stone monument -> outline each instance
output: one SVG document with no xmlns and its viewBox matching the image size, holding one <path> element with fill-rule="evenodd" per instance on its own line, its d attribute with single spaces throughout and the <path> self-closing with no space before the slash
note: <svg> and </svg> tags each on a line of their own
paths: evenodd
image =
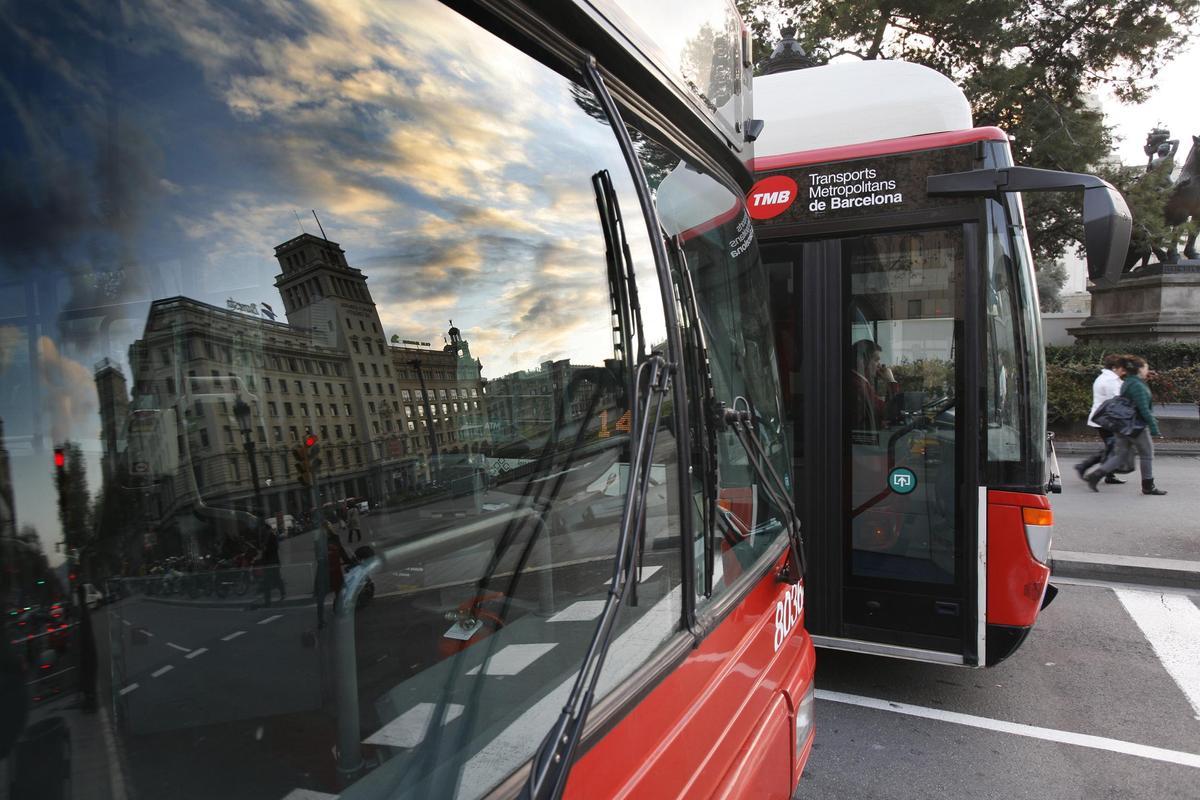
<svg viewBox="0 0 1200 800">
<path fill-rule="evenodd" d="M 1200 260 L 1196 248 L 1197 233 L 1200 228 L 1200 137 L 1193 136 L 1191 149 L 1177 177 L 1171 180 L 1174 158 L 1179 144 L 1166 129 L 1156 128 L 1150 132 L 1144 151 L 1148 158 L 1145 176 L 1130 190 L 1146 199 L 1141 208 L 1143 220 L 1134 209 L 1134 230 L 1124 273 L 1116 284 L 1108 287 L 1088 286 L 1092 299 L 1090 316 L 1078 327 L 1067 331 L 1082 343 L 1182 341 L 1200 342 Z M 1185 240 L 1182 256 L 1178 248 L 1180 240 Z"/>
</svg>

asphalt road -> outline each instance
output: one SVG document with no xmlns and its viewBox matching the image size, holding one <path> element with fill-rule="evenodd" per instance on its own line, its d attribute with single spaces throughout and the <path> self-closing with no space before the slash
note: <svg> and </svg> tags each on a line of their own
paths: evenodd
<svg viewBox="0 0 1200 800">
<path fill-rule="evenodd" d="M 1173 591 L 1149 597 L 1149 608 L 1184 603 L 1172 616 L 1183 632 L 1173 643 L 1148 635 L 1120 599 L 1116 589 L 1091 585 L 1065 585 L 1023 647 L 1009 660 L 987 671 L 942 667 L 825 650 L 818 651 L 817 735 L 797 797 L 895 800 L 966 797 L 1044 800 L 1051 798 L 1199 798 L 1200 794 L 1200 667 L 1200 599 Z"/>
<path fill-rule="evenodd" d="M 819 652 L 817 737 L 798 798 L 1093 798 L 1200 798 L 1200 600 L 1173 589 L 1148 595 L 1132 589 L 1066 583 L 1022 648 L 1009 661 L 987 671 L 935 666 L 823 650 Z M 289 604 L 264 609 L 253 592 L 241 598 L 130 597 L 95 614 L 102 668 L 101 695 L 117 732 L 112 745 L 125 766 L 117 785 L 125 798 L 165 797 L 330 798 L 338 792 L 334 750 L 338 738 L 329 629 L 318 630 L 311 595 L 311 541 L 299 536 L 284 554 Z M 379 703 L 439 661 L 446 615 L 479 574 L 478 554 L 466 547 L 442 555 L 425 570 L 383 570 L 377 576 L 377 599 L 356 616 L 358 692 L 364 737 L 388 722 Z M 1143 498 L 1129 485 L 1088 497 L 1071 483 L 1056 505 L 1058 547 L 1073 536 L 1090 536 L 1096 547 L 1125 540 L 1114 522 L 1126 511 L 1144 524 L 1150 508 L 1159 532 L 1175 530 L 1189 547 L 1189 501 L 1200 487 L 1200 459 L 1160 458 L 1160 482 L 1174 493 L 1164 498 Z M 604 507 L 582 502 L 557 538 L 555 561 L 570 561 L 573 573 L 554 588 L 554 607 L 565 607 L 605 578 L 612 522 L 584 519 L 585 512 Z M 382 550 L 458 524 L 427 509 L 425 515 L 370 514 L 364 519 L 367 538 Z M 564 496 L 580 493 L 603 465 L 563 477 Z M 486 502 L 509 503 L 529 487 L 515 483 L 488 493 Z M 527 584 L 526 614 L 545 598 L 537 581 Z M 1154 555 L 1167 550 L 1157 547 L 1130 554 Z"/>
<path fill-rule="evenodd" d="M 1165 496 L 1145 496 L 1140 493 L 1140 476 L 1136 473 L 1124 476 L 1129 482 L 1123 486 L 1099 485 L 1099 493 L 1091 493 L 1072 468 L 1080 456 L 1060 456 L 1060 465 L 1063 475 L 1063 493 L 1050 498 L 1055 512 L 1054 549 L 1068 551 L 1200 561 L 1200 519 L 1196 502 L 1200 494 L 1200 456 L 1159 455 L 1154 462 L 1156 485 L 1169 493 Z"/>
</svg>

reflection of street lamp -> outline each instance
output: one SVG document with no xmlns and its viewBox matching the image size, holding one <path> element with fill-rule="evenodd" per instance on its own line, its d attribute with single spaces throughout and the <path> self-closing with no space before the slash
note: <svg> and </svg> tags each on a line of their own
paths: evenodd
<svg viewBox="0 0 1200 800">
<path fill-rule="evenodd" d="M 420 359 L 412 359 L 409 363 L 415 370 L 420 384 L 426 421 L 428 428 L 430 445 L 435 474 L 436 475 L 440 467 L 435 428 L 427 390 L 421 367 L 422 363 Z"/>
<path fill-rule="evenodd" d="M 251 429 L 251 407 L 243 401 L 240 394 L 238 394 L 232 410 L 244 440 L 244 448 L 248 456 L 255 502 L 255 513 L 259 515 L 261 519 L 265 519 L 260 493 L 255 453 L 255 444 L 252 438 Z"/>
</svg>

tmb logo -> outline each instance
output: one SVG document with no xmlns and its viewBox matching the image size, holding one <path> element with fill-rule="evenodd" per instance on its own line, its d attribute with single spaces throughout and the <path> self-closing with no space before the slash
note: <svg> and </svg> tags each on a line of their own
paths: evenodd
<svg viewBox="0 0 1200 800">
<path fill-rule="evenodd" d="M 757 220 L 771 219 L 781 214 L 791 206 L 798 194 L 798 187 L 794 180 L 784 175 L 776 175 L 759 180 L 751 189 L 747 197 L 750 217 Z"/>
</svg>

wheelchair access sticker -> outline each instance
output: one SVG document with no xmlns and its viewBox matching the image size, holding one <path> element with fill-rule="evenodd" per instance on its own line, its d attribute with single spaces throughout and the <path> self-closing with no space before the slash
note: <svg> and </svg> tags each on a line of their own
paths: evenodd
<svg viewBox="0 0 1200 800">
<path fill-rule="evenodd" d="M 897 467 L 890 472 L 888 478 L 888 484 L 892 491 L 898 494 L 907 494 L 912 492 L 916 488 L 917 480 L 915 473 L 910 469 L 903 467 Z"/>
</svg>

